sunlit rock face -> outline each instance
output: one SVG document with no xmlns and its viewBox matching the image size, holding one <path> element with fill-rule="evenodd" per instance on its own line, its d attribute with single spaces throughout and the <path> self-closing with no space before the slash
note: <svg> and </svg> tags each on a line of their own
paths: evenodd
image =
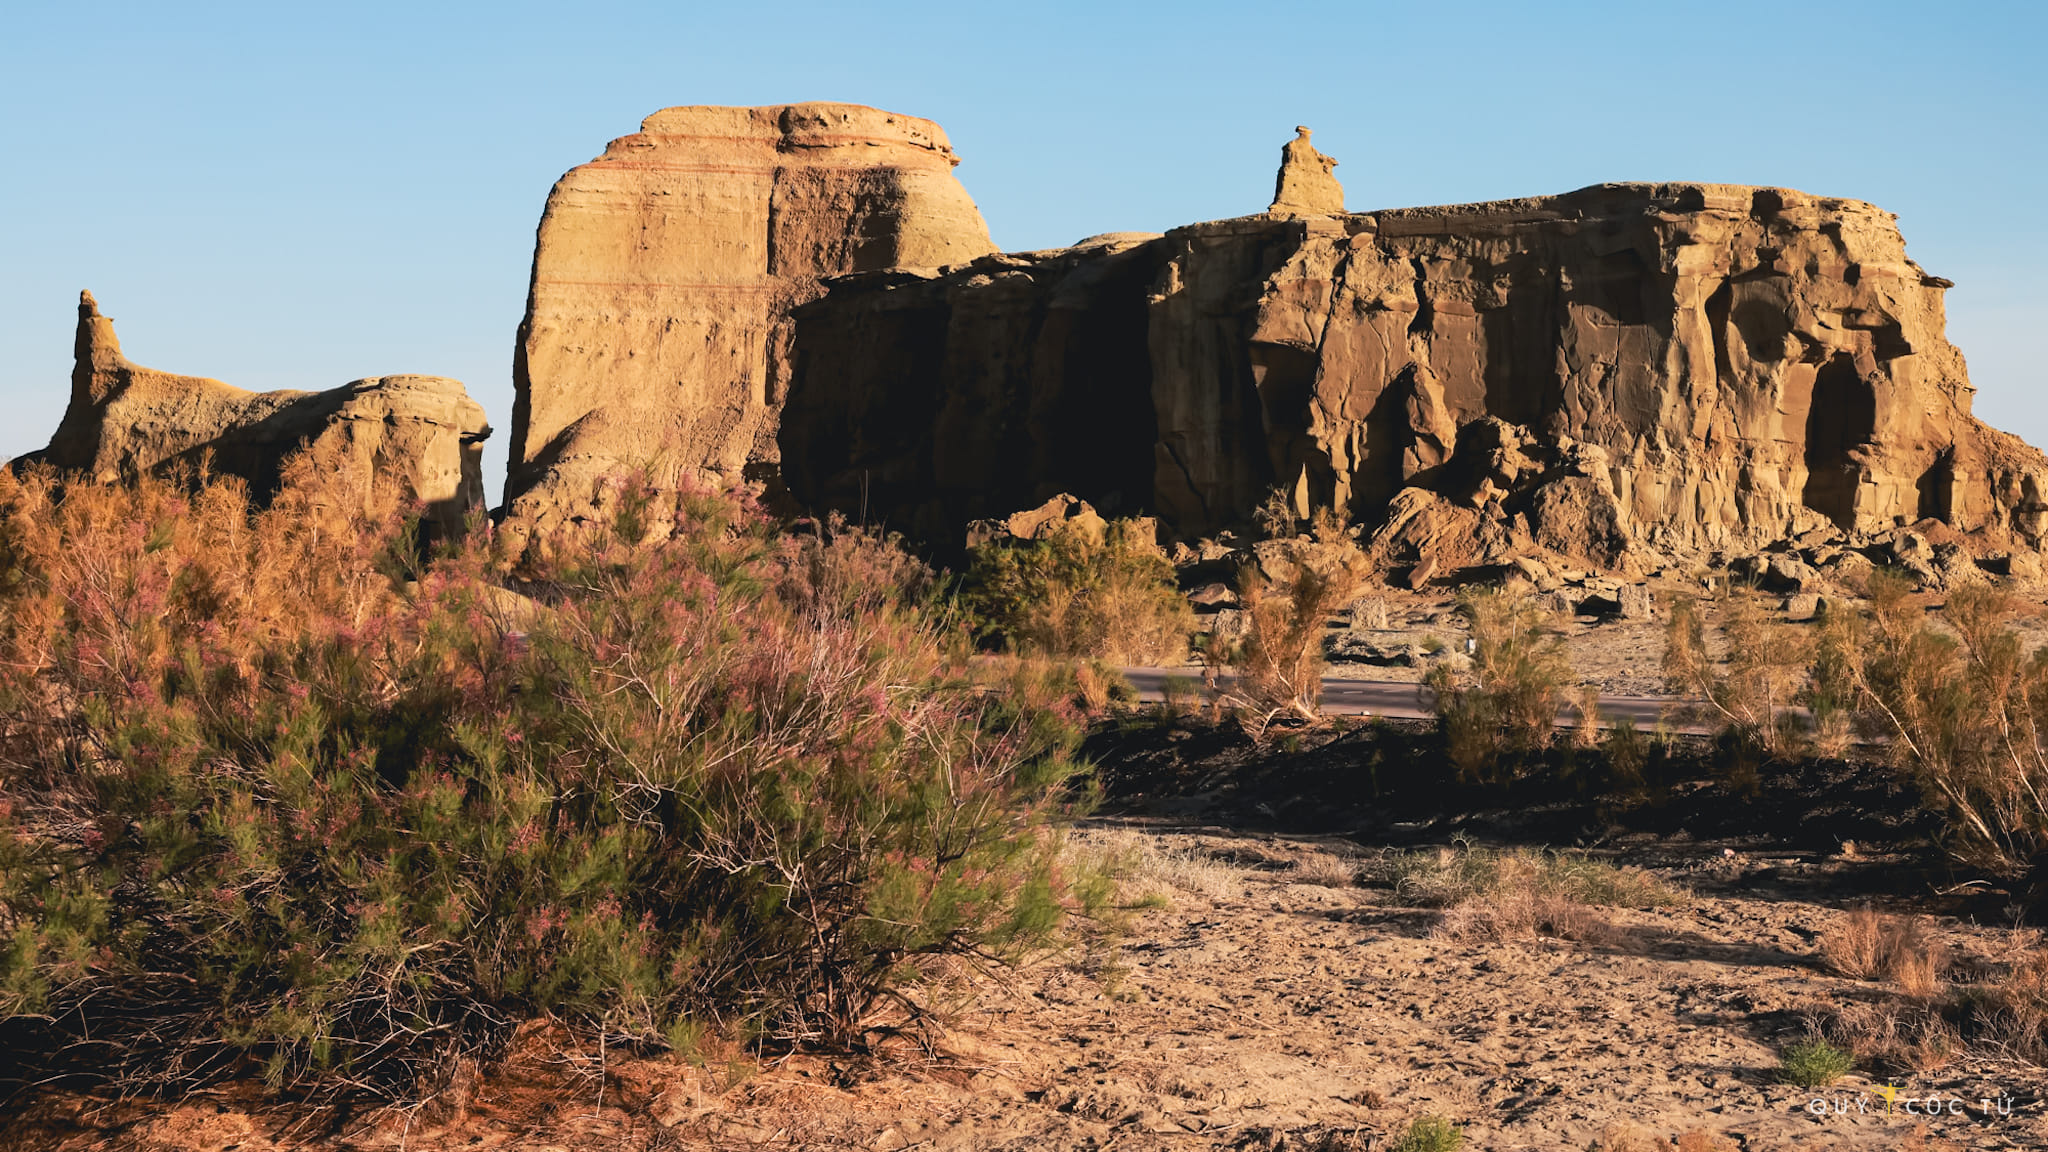
<svg viewBox="0 0 2048 1152">
<path fill-rule="evenodd" d="M 415 502 L 441 531 L 454 531 L 485 502 L 481 474 L 481 445 L 491 431 L 483 410 L 454 379 L 414 375 L 367 378 L 323 391 L 247 391 L 210 378 L 177 375 L 133 364 L 123 353 L 111 319 L 101 313 L 90 291 L 80 298 L 70 402 L 48 447 L 21 459 L 23 463 L 38 461 L 102 482 L 181 468 L 243 478 L 257 501 L 270 499 L 280 484 L 285 461 L 298 452 L 318 448 L 329 467 L 353 468 L 391 483 L 398 499 Z"/>
<path fill-rule="evenodd" d="M 1117 236 L 1058 251 L 986 256 L 956 270 L 846 277 L 796 314 L 794 376 L 781 426 L 783 471 L 795 496 L 937 535 L 1068 491 L 1110 512 L 1149 511 L 1186 538 L 1240 523 L 1276 487 L 1300 509 L 1333 503 L 1379 531 L 1383 546 L 1444 552 L 1444 564 L 1501 562 L 1519 549 L 1540 548 L 1626 569 L 1677 555 L 1744 550 L 1802 534 L 1867 534 L 1932 517 L 1989 545 L 2038 545 L 2044 525 L 2042 454 L 1973 418 L 1963 357 L 1944 337 L 1943 282 L 1910 261 L 1892 216 L 1866 203 L 1777 189 L 1707 184 L 1614 184 L 1523 200 L 1358 213 L 1295 211 L 1192 225 L 1156 238 Z"/>
<path fill-rule="evenodd" d="M 975 258 L 993 249 L 980 214 L 951 171 L 957 162 L 943 129 L 930 121 L 852 104 L 813 103 L 770 107 L 681 107 L 662 110 L 555 184 L 539 227 L 528 302 L 516 349 L 514 413 L 504 527 L 513 546 L 590 515 L 606 476 L 646 467 L 721 482 L 774 475 L 777 417 L 789 384 L 789 311 L 821 293 L 820 277 L 897 266 L 937 266 Z"/>
</svg>

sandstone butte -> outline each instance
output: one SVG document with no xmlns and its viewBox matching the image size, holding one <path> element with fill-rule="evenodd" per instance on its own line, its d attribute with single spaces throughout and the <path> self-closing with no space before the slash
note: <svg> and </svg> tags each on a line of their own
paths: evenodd
<svg viewBox="0 0 2048 1152">
<path fill-rule="evenodd" d="M 807 103 L 763 108 L 676 107 L 649 115 L 637 133 L 612 142 L 601 157 L 570 171 L 552 188 L 539 226 L 528 301 L 515 352 L 515 402 L 503 526 L 513 548 L 587 515 L 602 498 L 599 485 L 622 470 L 652 467 L 670 478 L 676 468 L 718 482 L 775 477 L 777 418 L 790 382 L 791 312 L 823 293 L 823 277 L 898 267 L 954 265 L 994 250 L 975 204 L 951 173 L 957 162 L 943 129 L 930 121 L 851 104 Z"/>
<path fill-rule="evenodd" d="M 1697 183 L 1600 185 L 1561 195 L 1442 207 L 1345 213 L 1342 188 L 1303 128 L 1287 146 L 1268 212 L 1152 234 L 1109 234 L 1054 251 L 993 254 L 942 131 L 930 122 L 846 104 L 779 107 L 667 109 L 556 184 L 541 224 L 520 351 L 506 526 L 517 534 L 587 516 L 604 473 L 660 459 L 709 477 L 767 479 L 813 510 L 841 509 L 955 548 L 965 526 L 1072 493 L 1110 514 L 1155 514 L 1165 534 L 1189 540 L 1242 524 L 1267 493 L 1348 509 L 1389 564 L 1429 561 L 1446 571 L 1547 551 L 1613 570 L 1647 569 L 1677 557 L 1746 553 L 1785 539 L 1865 536 L 1929 519 L 1947 523 L 1980 553 L 2040 545 L 2048 522 L 2042 454 L 1974 419 L 1963 357 L 1944 337 L 1943 282 L 1909 260 L 1892 216 L 1866 203 L 1780 189 Z"/>
<path fill-rule="evenodd" d="M 110 318 L 101 314 L 91 292 L 81 292 L 70 400 L 49 446 L 20 458 L 18 464 L 42 462 L 107 483 L 129 475 L 205 465 L 213 474 L 241 476 L 259 501 L 276 494 L 285 460 L 302 449 L 327 451 L 343 466 L 398 482 L 400 497 L 422 503 L 429 518 L 444 530 L 457 529 L 470 511 L 484 506 L 480 446 L 491 430 L 480 407 L 456 380 L 428 376 L 398 375 L 358 380 L 330 390 L 251 392 L 212 379 L 171 374 L 136 365 L 125 358 Z"/>
</svg>

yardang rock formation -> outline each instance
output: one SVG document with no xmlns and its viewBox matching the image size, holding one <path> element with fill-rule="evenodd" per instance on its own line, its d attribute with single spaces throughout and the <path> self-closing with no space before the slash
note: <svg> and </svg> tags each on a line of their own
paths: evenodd
<svg viewBox="0 0 2048 1152">
<path fill-rule="evenodd" d="M 470 511 L 484 506 L 480 446 L 491 430 L 480 407 L 456 380 L 403 374 L 359 380 L 328 391 L 250 392 L 207 378 L 174 375 L 132 364 L 123 354 L 110 317 L 101 314 L 91 292 L 81 292 L 70 400 L 57 432 L 44 450 L 22 457 L 20 463 L 42 462 L 104 482 L 185 464 L 243 478 L 259 501 L 276 493 L 284 460 L 300 450 L 322 447 L 358 468 L 395 480 L 442 530 L 457 529 Z"/>
<path fill-rule="evenodd" d="M 2048 457 L 1973 418 L 1964 358 L 1944 337 L 1943 282 L 1908 259 L 1892 215 L 1859 201 L 1716 183 L 1605 184 L 1557 195 L 1458 206 L 1347 212 L 1332 167 L 1303 128 L 1287 146 L 1269 211 L 1152 234 L 1108 233 L 1056 251 L 995 254 L 937 124 L 851 104 L 797 104 L 772 108 L 667 108 L 556 183 L 541 222 L 514 370 L 517 396 L 503 527 L 515 553 L 602 508 L 605 478 L 633 468 L 766 483 L 801 505 L 864 516 L 951 549 L 972 521 L 999 521 L 1065 493 L 1111 515 L 1155 515 L 1165 534 L 1189 541 L 1241 526 L 1275 489 L 1297 509 L 1345 508 L 1386 565 L 1446 573 L 1546 554 L 1625 573 L 1688 558 L 1745 557 L 1783 540 L 1875 542 L 1925 520 L 1976 555 L 2041 546 L 2048 529 Z M 400 476 L 448 522 L 475 503 L 483 414 L 454 381 L 389 376 L 322 393 L 255 393 L 130 365 L 89 295 L 82 300 L 71 408 L 42 460 L 104 478 L 200 456 L 267 491 L 284 456 L 304 444 L 341 443 L 367 466 Z"/>
<path fill-rule="evenodd" d="M 957 161 L 942 129 L 929 121 L 850 104 L 811 103 L 763 108 L 677 107 L 649 115 L 638 133 L 612 142 L 602 156 L 567 173 L 551 191 L 538 234 L 526 315 L 520 326 L 515 361 L 516 395 L 504 525 L 515 545 L 587 515 L 599 499 L 598 483 L 621 470 L 655 464 L 736 482 L 744 475 L 771 476 L 778 458 L 777 419 L 789 382 L 789 318 L 792 308 L 824 293 L 821 277 L 902 266 L 938 266 L 968 260 L 994 248 L 975 205 L 951 173 Z"/>
<path fill-rule="evenodd" d="M 1610 569 L 1647 569 L 1676 556 L 1748 552 L 1790 537 L 1867 535 L 1930 518 L 1973 536 L 1978 551 L 2041 544 L 2048 459 L 1974 418 L 1962 355 L 1943 336 L 1942 281 L 1910 261 L 1891 215 L 1862 202 L 1776 189 L 1707 184 L 1607 184 L 1560 195 L 1468 205 L 1352 213 L 1305 211 L 1292 170 L 1321 168 L 1303 136 L 1288 146 L 1275 207 L 1289 212 L 1192 225 L 1158 238 L 981 258 L 948 272 L 900 270 L 842 278 L 797 314 L 796 374 L 782 422 L 783 470 L 794 496 L 815 507 L 855 508 L 928 537 L 1068 491 L 1109 512 L 1151 511 L 1183 539 L 1242 523 L 1270 489 L 1282 488 L 1299 509 L 1335 504 L 1369 527 L 1388 563 L 1500 564 L 1524 552 L 1551 551 Z"/>
</svg>

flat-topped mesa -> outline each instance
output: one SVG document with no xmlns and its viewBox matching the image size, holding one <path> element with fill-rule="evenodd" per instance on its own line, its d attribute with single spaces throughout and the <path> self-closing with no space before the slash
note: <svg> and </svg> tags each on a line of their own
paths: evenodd
<svg viewBox="0 0 2048 1152">
<path fill-rule="evenodd" d="M 1339 162 L 1317 150 L 1310 142 L 1311 129 L 1297 125 L 1295 138 L 1282 147 L 1282 163 L 1277 175 L 1275 195 L 1268 214 L 1295 215 L 1333 215 L 1345 213 L 1343 188 L 1332 172 Z"/>
<path fill-rule="evenodd" d="M 1971 535 L 1976 551 L 2039 546 L 2048 523 L 2048 457 L 1973 418 L 1963 356 L 1945 339 L 1941 281 L 1910 261 L 1891 215 L 1864 203 L 1776 189 L 1690 183 L 1602 185 L 1552 197 L 1338 215 L 1256 216 L 1189 226 L 1148 241 L 981 259 L 949 273 L 851 277 L 797 314 L 798 371 L 782 423 L 785 471 L 793 495 L 815 506 L 853 507 L 938 541 L 971 519 L 1000 516 L 1065 491 L 1111 514 L 1156 513 L 1166 529 L 1190 539 L 1243 523 L 1276 486 L 1297 504 L 1347 507 L 1391 565 L 1434 557 L 1445 572 L 1547 550 L 1607 569 L 1648 569 L 1673 558 L 1750 551 L 1788 538 L 1866 537 L 1929 518 Z"/>
<path fill-rule="evenodd" d="M 212 473 L 243 477 L 257 500 L 267 500 L 278 490 L 285 460 L 299 451 L 320 448 L 342 463 L 399 483 L 399 496 L 420 502 L 439 530 L 456 531 L 470 512 L 484 506 L 480 446 L 491 430 L 482 411 L 456 380 L 407 374 L 363 379 L 330 390 L 251 392 L 208 378 L 176 375 L 136 365 L 124 356 L 112 323 L 89 292 L 81 292 L 70 403 L 48 447 L 20 458 L 20 463 L 43 462 L 106 484 L 131 475 L 204 464 Z"/>
<path fill-rule="evenodd" d="M 513 547 L 591 514 L 604 476 L 645 466 L 729 481 L 772 474 L 778 456 L 776 418 L 789 382 L 789 309 L 821 294 L 820 277 L 904 266 L 938 266 L 969 260 L 994 248 L 972 199 L 951 174 L 957 161 L 942 129 L 930 121 L 851 104 L 809 103 L 774 107 L 677 107 L 656 112 L 595 160 L 571 170 L 553 187 L 539 227 L 528 302 L 515 353 L 516 402 L 503 523 Z"/>
</svg>

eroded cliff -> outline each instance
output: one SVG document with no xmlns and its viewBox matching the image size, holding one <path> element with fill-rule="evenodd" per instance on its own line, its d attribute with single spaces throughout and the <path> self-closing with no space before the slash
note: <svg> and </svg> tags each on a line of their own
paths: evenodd
<svg viewBox="0 0 2048 1152">
<path fill-rule="evenodd" d="M 1492 564 L 1539 547 L 1611 568 L 1651 567 L 1672 556 L 1750 550 L 1791 536 L 1867 534 L 1929 517 L 1976 536 L 1981 547 L 2041 543 L 2048 459 L 1973 418 L 1963 358 L 1943 335 L 1942 282 L 1912 263 L 1891 215 L 1865 203 L 1777 189 L 1705 184 L 1609 184 L 1552 197 L 1350 214 L 1272 214 L 1184 227 L 1157 239 L 985 258 L 946 273 L 848 277 L 798 312 L 796 372 L 782 424 L 784 472 L 800 500 L 868 512 L 929 535 L 1066 490 L 1109 510 L 1155 510 L 1169 529 L 1188 538 L 1239 523 L 1276 486 L 1300 508 L 1336 503 L 1370 526 L 1389 561 Z"/>
<path fill-rule="evenodd" d="M 776 417 L 789 384 L 789 311 L 822 293 L 820 277 L 901 266 L 938 266 L 977 257 L 993 249 L 978 210 L 951 173 L 956 160 L 942 128 L 929 121 L 850 104 L 811 103 L 759 108 L 677 107 L 649 115 L 638 133 L 614 141 L 598 159 L 569 171 L 553 188 L 539 227 L 526 315 L 519 329 L 515 363 L 516 397 L 503 527 L 515 545 L 589 514 L 604 476 L 644 465 L 735 482 L 745 475 L 770 475 L 778 455 Z"/>
<path fill-rule="evenodd" d="M 491 431 L 481 407 L 452 379 L 413 375 L 361 379 L 330 390 L 251 392 L 208 378 L 176 375 L 136 365 L 124 356 L 111 319 L 101 313 L 91 292 L 81 292 L 70 403 L 48 447 L 21 458 L 22 464 L 39 461 L 107 483 L 134 474 L 204 464 L 213 474 L 241 476 L 259 501 L 277 490 L 284 460 L 302 450 L 320 447 L 334 460 L 397 483 L 400 497 L 415 500 L 443 531 L 460 528 L 464 517 L 485 504 L 481 473 L 481 445 Z"/>
</svg>

